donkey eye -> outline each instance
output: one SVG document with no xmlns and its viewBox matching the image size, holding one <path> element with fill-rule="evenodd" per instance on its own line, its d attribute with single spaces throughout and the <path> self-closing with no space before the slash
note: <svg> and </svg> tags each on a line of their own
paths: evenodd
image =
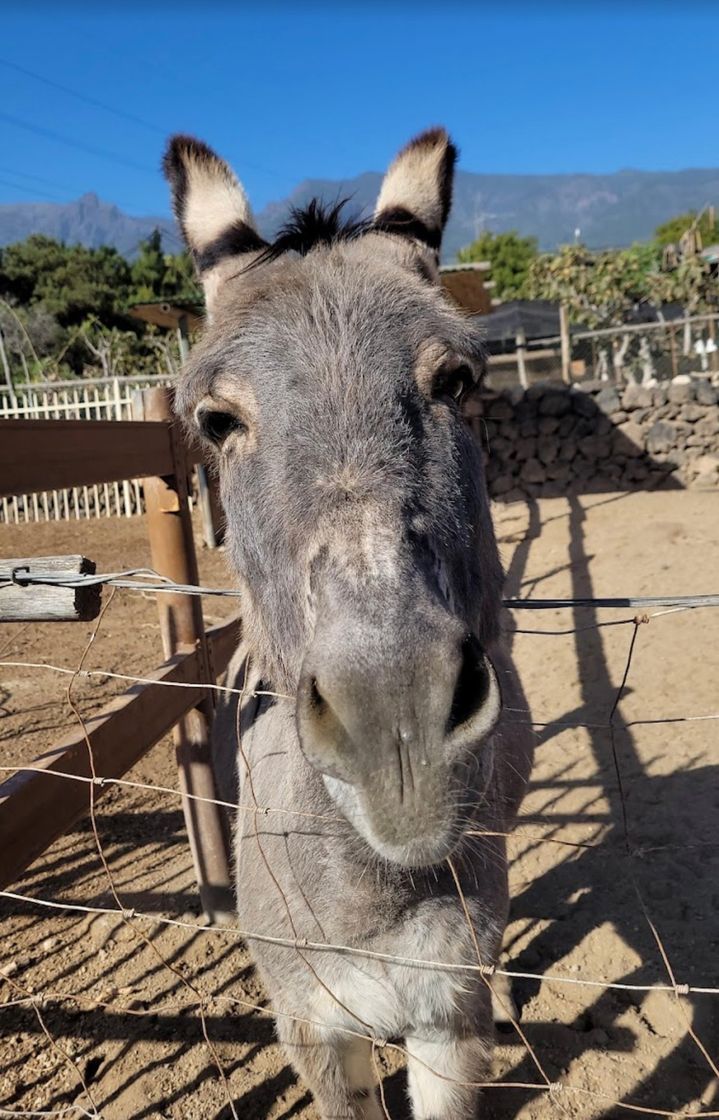
<svg viewBox="0 0 719 1120">
<path fill-rule="evenodd" d="M 200 409 L 197 414 L 197 422 L 203 436 L 217 446 L 221 446 L 232 433 L 245 430 L 245 426 L 239 418 L 231 413 L 210 409 Z"/>
<path fill-rule="evenodd" d="M 462 365 L 449 369 L 441 369 L 436 376 L 433 388 L 433 395 L 435 399 L 459 403 L 464 395 L 474 384 L 474 378 L 471 368 L 467 365 Z"/>
</svg>

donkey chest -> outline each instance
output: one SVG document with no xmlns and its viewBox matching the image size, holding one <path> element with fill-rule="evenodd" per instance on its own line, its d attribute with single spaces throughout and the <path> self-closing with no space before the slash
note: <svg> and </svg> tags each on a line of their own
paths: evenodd
<svg viewBox="0 0 719 1120">
<path fill-rule="evenodd" d="M 471 964 L 471 951 L 460 931 L 454 930 L 452 943 L 448 946 L 447 922 L 442 921 L 435 930 L 426 926 L 420 930 L 404 926 L 400 936 L 388 941 L 384 938 L 369 946 L 398 959 L 394 961 L 380 960 L 358 954 L 338 955 L 324 962 L 312 998 L 313 1010 L 320 1022 L 343 1029 L 357 1029 L 358 1021 L 380 1037 L 403 1035 L 422 1026 L 446 1026 L 455 1018 L 480 983 L 476 974 L 460 969 L 454 971 L 410 963 L 414 961 L 440 961 L 459 964 Z"/>
</svg>

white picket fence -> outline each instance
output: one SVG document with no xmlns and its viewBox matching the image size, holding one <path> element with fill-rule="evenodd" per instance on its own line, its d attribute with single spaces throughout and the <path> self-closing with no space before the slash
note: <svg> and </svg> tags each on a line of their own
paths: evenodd
<svg viewBox="0 0 719 1120">
<path fill-rule="evenodd" d="M 0 419 L 62 419 L 119 420 L 132 418 L 132 395 L 137 389 L 169 383 L 167 378 L 149 376 L 39 383 L 15 386 L 13 391 L 0 386 Z M 0 499 L 0 522 L 14 524 L 29 522 L 122 516 L 129 517 L 143 512 L 142 488 L 138 481 L 132 480 L 24 495 Z"/>
</svg>

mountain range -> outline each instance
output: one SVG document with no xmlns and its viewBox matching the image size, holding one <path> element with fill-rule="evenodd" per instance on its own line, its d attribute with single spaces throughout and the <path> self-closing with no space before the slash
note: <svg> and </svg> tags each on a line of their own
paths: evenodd
<svg viewBox="0 0 719 1120">
<path fill-rule="evenodd" d="M 649 238 L 660 223 L 680 213 L 719 201 L 719 169 L 690 169 L 673 172 L 628 170 L 607 174 L 508 175 L 458 172 L 455 182 L 454 202 L 444 240 L 443 257 L 448 262 L 484 228 L 497 232 L 513 229 L 537 238 L 541 248 L 548 249 L 573 240 L 577 229 L 581 240 L 592 248 L 617 247 Z M 140 240 L 159 227 L 168 250 L 176 251 L 180 245 L 176 224 L 166 217 L 129 215 L 90 192 L 74 201 L 62 204 L 33 202 L 0 205 L 0 246 L 21 240 L 33 233 L 42 233 L 69 243 L 81 243 L 88 246 L 113 245 L 125 255 L 133 256 Z M 345 181 L 310 179 L 299 184 L 286 200 L 270 203 L 256 215 L 261 232 L 270 238 L 282 223 L 290 205 L 301 206 L 316 196 L 329 201 L 348 198 L 348 212 L 357 215 L 370 214 L 382 180 L 380 173 L 366 172 Z"/>
</svg>

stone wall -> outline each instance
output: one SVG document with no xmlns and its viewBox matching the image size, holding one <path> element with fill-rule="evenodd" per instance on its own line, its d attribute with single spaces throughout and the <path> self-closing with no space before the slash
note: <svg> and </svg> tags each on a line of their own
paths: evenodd
<svg viewBox="0 0 719 1120">
<path fill-rule="evenodd" d="M 516 387 L 496 393 L 488 390 L 468 403 L 466 413 L 485 450 L 490 495 L 508 501 L 540 496 L 677 486 L 719 487 L 719 424 L 718 389 L 707 380 L 682 378 L 650 387 L 631 384 L 621 388 L 602 382 L 586 382 L 567 387 L 555 384 L 533 385 L 526 392 Z"/>
</svg>

